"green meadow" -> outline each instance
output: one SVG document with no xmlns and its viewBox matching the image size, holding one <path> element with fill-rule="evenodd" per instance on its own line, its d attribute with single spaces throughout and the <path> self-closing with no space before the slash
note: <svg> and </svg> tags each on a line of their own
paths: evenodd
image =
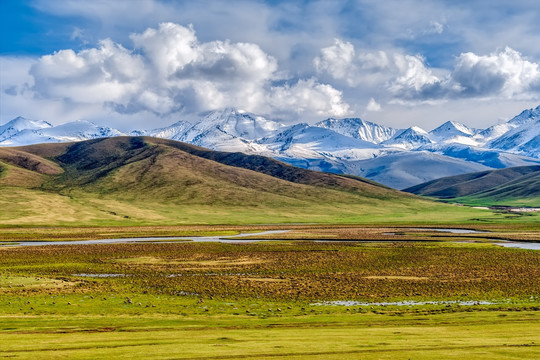
<svg viewBox="0 0 540 360">
<path fill-rule="evenodd" d="M 206 359 L 265 358 L 322 359 L 355 358 L 361 359 L 454 358 L 536 358 L 540 351 L 540 254 L 536 251 L 508 249 L 485 243 L 423 242 L 397 243 L 308 242 L 290 240 L 245 244 L 195 243 L 191 242 L 21 247 L 0 247 L 0 356 L 27 359 L 69 358 L 73 359 L 110 358 Z M 331 301 L 356 301 L 343 305 L 333 305 Z M 401 306 L 400 301 L 420 302 Z"/>
</svg>

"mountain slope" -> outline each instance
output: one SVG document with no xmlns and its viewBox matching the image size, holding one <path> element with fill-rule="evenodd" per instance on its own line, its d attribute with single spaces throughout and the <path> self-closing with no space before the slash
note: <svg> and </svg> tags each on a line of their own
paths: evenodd
<svg viewBox="0 0 540 360">
<path fill-rule="evenodd" d="M 73 143 L 36 145 L 7 149 L 8 154 L 3 157 L 24 156 L 51 166 L 52 170 L 40 175 L 46 180 L 29 185 L 21 172 L 37 173 L 38 167 L 27 162 L 13 161 L 2 168 L 2 179 L 11 175 L 9 183 L 0 184 L 0 206 L 7 210 L 0 213 L 0 223 L 55 224 L 73 222 L 89 224 L 253 223 L 296 222 L 364 222 L 427 221 L 441 211 L 449 213 L 447 220 L 471 218 L 479 214 L 429 201 L 361 179 L 299 169 L 269 158 L 235 153 L 218 152 L 171 140 L 142 137 L 114 137 Z"/>
<path fill-rule="evenodd" d="M 405 189 L 405 191 L 419 195 L 436 197 L 444 199 L 449 199 L 466 196 L 488 196 L 496 195 L 500 198 L 509 197 L 523 197 L 523 198 L 540 196 L 540 183 L 537 182 L 540 178 L 540 166 L 523 166 L 496 170 L 473 173 L 442 178 Z"/>
<path fill-rule="evenodd" d="M 19 116 L 5 124 L 0 126 L 0 143 L 5 142 L 10 143 L 9 139 L 20 135 L 22 131 L 29 130 L 39 130 L 49 128 L 53 126 L 49 123 L 44 121 L 38 120 L 30 120 Z"/>
<path fill-rule="evenodd" d="M 390 139 L 383 142 L 383 145 L 388 145 L 410 150 L 414 149 L 426 144 L 431 144 L 432 142 L 427 132 L 419 127 L 413 126 L 397 134 Z"/>
<path fill-rule="evenodd" d="M 536 171 L 522 176 L 516 179 L 495 187 L 469 196 L 456 198 L 455 201 L 470 203 L 513 206 L 523 206 L 540 207 L 540 171 Z"/>
<path fill-rule="evenodd" d="M 371 122 L 365 121 L 359 118 L 348 118 L 340 119 L 330 118 L 315 124 L 315 126 L 331 130 L 339 134 L 377 144 L 389 139 L 396 133 L 396 129 L 379 125 Z"/>
</svg>

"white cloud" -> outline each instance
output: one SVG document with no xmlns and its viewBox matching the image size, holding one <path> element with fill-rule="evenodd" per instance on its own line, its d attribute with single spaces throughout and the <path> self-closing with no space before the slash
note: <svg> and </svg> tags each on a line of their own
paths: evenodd
<svg viewBox="0 0 540 360">
<path fill-rule="evenodd" d="M 62 50 L 50 55 L 42 56 L 38 62 L 31 67 L 30 72 L 34 79 L 34 90 L 40 95 L 47 98 L 62 99 L 78 103 L 84 103 L 113 102 L 125 104 L 141 89 L 145 71 L 143 62 L 140 56 L 133 54 L 118 44 L 114 43 L 110 40 L 104 40 L 100 42 L 100 47 L 81 51 L 77 54 L 72 50 Z"/>
<path fill-rule="evenodd" d="M 377 112 L 382 110 L 382 109 L 380 104 L 376 102 L 374 98 L 371 98 L 368 103 L 366 107 L 366 110 L 372 112 Z"/>
<path fill-rule="evenodd" d="M 322 116 L 328 115 L 337 117 L 349 114 L 349 105 L 343 102 L 342 97 L 342 93 L 329 85 L 317 83 L 315 79 L 312 78 L 307 80 L 299 80 L 294 86 L 289 86 L 273 87 L 270 96 L 270 103 L 276 112 L 284 111 L 292 111 L 298 114 L 313 112 L 317 115 Z"/>
<path fill-rule="evenodd" d="M 321 52 L 319 56 L 315 58 L 313 62 L 316 70 L 319 73 L 326 72 L 331 74 L 336 79 L 345 80 L 348 85 L 351 86 L 357 85 L 359 79 L 355 62 L 355 50 L 353 45 L 349 42 L 345 42 L 335 38 L 334 45 L 321 49 Z"/>
<path fill-rule="evenodd" d="M 357 51 L 351 43 L 335 40 L 334 45 L 321 49 L 320 55 L 314 59 L 314 64 L 317 72 L 340 82 L 345 81 L 348 86 L 365 87 L 395 103 L 442 100 L 465 97 L 496 97 L 529 99 L 538 97 L 540 89 L 540 65 L 527 60 L 518 52 L 508 47 L 502 51 L 483 56 L 472 53 L 463 53 L 456 59 L 453 71 L 428 67 L 423 56 L 387 51 Z"/>
<path fill-rule="evenodd" d="M 400 98 L 413 98 L 426 91 L 430 91 L 443 81 L 438 77 L 425 65 L 425 61 L 421 56 L 404 54 L 398 52 L 380 51 L 362 51 L 357 53 L 351 43 L 336 39 L 333 46 L 321 49 L 320 55 L 314 59 L 314 65 L 318 73 L 330 75 L 333 79 L 343 81 L 349 86 L 384 88 L 388 95 Z"/>
<path fill-rule="evenodd" d="M 444 30 L 444 24 L 440 22 L 436 21 L 432 21 L 430 22 L 430 26 L 426 32 L 424 33 L 429 34 L 442 34 Z"/>
<path fill-rule="evenodd" d="M 458 58 L 454 69 L 452 73 L 452 79 L 459 87 L 460 94 L 468 96 L 487 96 L 497 94 L 506 98 L 519 97 L 530 97 L 530 91 L 537 91 L 536 84 L 540 83 L 540 67 L 538 63 L 534 63 L 524 59 L 520 53 L 508 47 L 502 51 L 483 56 L 480 56 L 470 52 L 461 54 Z"/>
<path fill-rule="evenodd" d="M 266 53 L 256 44 L 239 42 L 221 41 L 199 42 L 193 28 L 171 23 L 161 23 L 157 29 L 150 28 L 141 33 L 131 35 L 135 48 L 130 50 L 108 39 L 101 41 L 98 47 L 76 52 L 70 49 L 58 51 L 51 55 L 42 56 L 30 69 L 34 82 L 33 90 L 41 99 L 50 99 L 73 104 L 100 105 L 109 111 L 130 114 L 146 111 L 162 116 L 177 112 L 192 113 L 228 106 L 232 106 L 255 112 L 265 111 L 270 113 L 276 110 L 282 113 L 309 116 L 313 114 L 335 116 L 347 113 L 349 107 L 342 99 L 342 93 L 329 85 L 320 83 L 314 79 L 293 81 L 294 85 L 275 85 L 276 81 L 289 84 L 289 79 L 281 77 L 276 59 Z"/>
</svg>

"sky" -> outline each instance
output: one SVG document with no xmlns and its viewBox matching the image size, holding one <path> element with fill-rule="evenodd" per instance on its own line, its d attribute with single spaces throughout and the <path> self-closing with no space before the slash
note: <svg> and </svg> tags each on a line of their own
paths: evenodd
<svg viewBox="0 0 540 360">
<path fill-rule="evenodd" d="M 233 107 L 290 124 L 300 122 L 312 123 L 328 118 L 358 117 L 384 125 L 403 128 L 415 125 L 430 130 L 447 121 L 457 121 L 476 128 L 483 128 L 506 121 L 523 110 L 540 105 L 540 3 L 536 0 L 421 1 L 416 0 L 241 1 L 104 0 L 0 0 L 0 125 L 18 116 L 47 121 L 55 125 L 81 119 L 124 130 L 157 128 L 182 120 L 194 121 L 206 112 L 227 107 Z"/>
</svg>

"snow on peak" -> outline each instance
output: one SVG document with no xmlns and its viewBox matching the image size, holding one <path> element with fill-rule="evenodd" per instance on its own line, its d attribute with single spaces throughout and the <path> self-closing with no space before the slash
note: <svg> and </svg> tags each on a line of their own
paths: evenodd
<svg viewBox="0 0 540 360">
<path fill-rule="evenodd" d="M 160 138 L 164 138 L 176 140 L 179 140 L 183 138 L 187 130 L 191 128 L 192 124 L 186 121 L 181 120 L 167 127 L 155 129 L 147 131 L 141 132 L 141 134 Z"/>
<path fill-rule="evenodd" d="M 25 130 L 38 130 L 53 127 L 50 123 L 40 120 L 31 120 L 20 116 L 15 118 L 5 124 L 0 126 L 0 142 L 7 140 Z"/>
<path fill-rule="evenodd" d="M 518 115 L 507 122 L 510 124 L 520 126 L 540 118 L 540 104 L 538 107 L 529 109 L 523 111 Z"/>
<path fill-rule="evenodd" d="M 451 121 L 446 122 L 430 132 L 429 134 L 436 138 L 444 140 L 451 138 L 455 136 L 473 136 L 475 133 L 475 131 L 463 124 L 457 122 Z"/>
<path fill-rule="evenodd" d="M 390 139 L 382 143 L 384 145 L 406 149 L 411 150 L 427 144 L 431 144 L 432 140 L 429 138 L 429 134 L 423 129 L 417 126 L 407 128 Z"/>
<path fill-rule="evenodd" d="M 311 126 L 305 123 L 301 123 L 290 126 L 283 131 L 271 137 L 261 139 L 259 143 L 268 145 L 269 148 L 275 151 L 284 152 L 289 156 L 295 157 L 302 156 L 314 156 L 319 157 L 319 152 L 329 153 L 340 150 L 363 149 L 374 149 L 379 147 L 377 145 L 363 140 L 343 135 L 331 130 L 317 126 Z"/>
<path fill-rule="evenodd" d="M 99 126 L 87 120 L 78 120 L 44 130 L 41 134 L 63 141 L 77 141 L 96 138 L 116 136 L 124 135 L 119 131 L 112 128 Z"/>
<path fill-rule="evenodd" d="M 504 133 L 500 136 L 487 143 L 486 146 L 493 149 L 497 149 L 509 152 L 540 158 L 540 111 L 536 114 L 530 113 L 526 120 L 520 125 L 515 127 L 515 123 L 508 122 L 508 124 L 514 125 L 514 127 Z"/>
<path fill-rule="evenodd" d="M 213 135 L 211 134 L 222 132 L 235 137 L 240 137 L 249 140 L 253 140 L 273 134 L 278 130 L 284 126 L 279 123 L 265 118 L 265 117 L 238 110 L 234 108 L 224 108 L 226 109 L 213 111 L 206 115 L 189 130 L 183 140 L 189 141 L 206 132 L 208 137 Z"/>
<path fill-rule="evenodd" d="M 315 126 L 331 130 L 343 135 L 355 138 L 377 144 L 389 139 L 396 133 L 396 129 L 379 125 L 371 122 L 365 121 L 359 118 L 346 118 L 340 119 L 330 118 L 315 124 Z"/>
<path fill-rule="evenodd" d="M 49 123 L 41 120 L 33 120 L 25 118 L 21 116 L 18 116 L 7 123 L 1 126 L 0 127 L 0 133 L 9 128 L 15 129 L 15 130 L 19 131 L 27 129 L 39 129 L 51 127 L 53 126 Z"/>
</svg>

